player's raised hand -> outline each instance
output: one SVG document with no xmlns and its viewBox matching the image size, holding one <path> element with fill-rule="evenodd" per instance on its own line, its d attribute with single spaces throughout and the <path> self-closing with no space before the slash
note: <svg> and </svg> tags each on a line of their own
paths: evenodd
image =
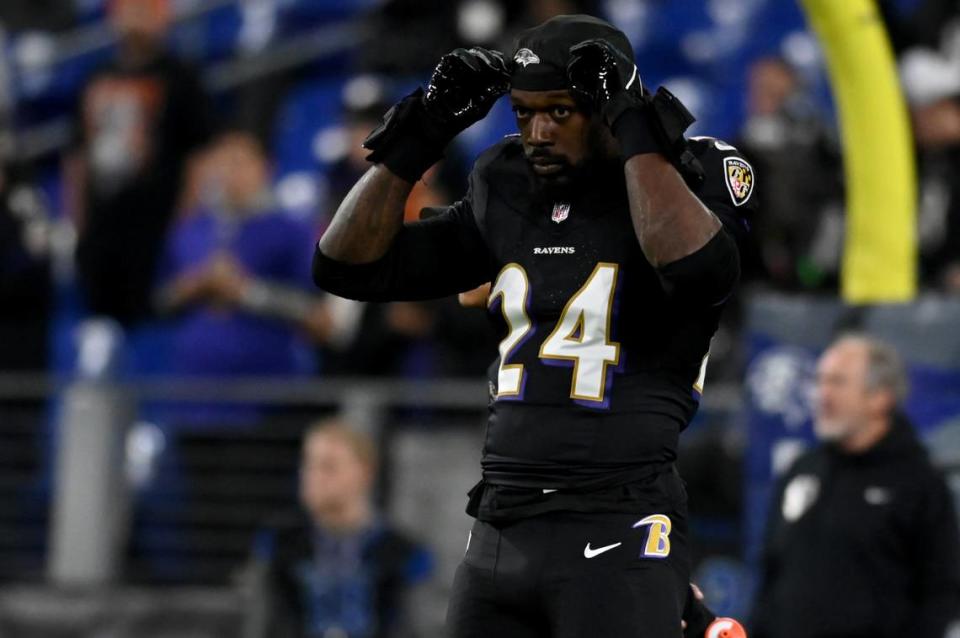
<svg viewBox="0 0 960 638">
<path fill-rule="evenodd" d="M 622 53 L 609 43 L 602 39 L 593 39 L 576 44 L 570 48 L 570 59 L 567 69 L 571 92 L 578 101 L 603 115 L 608 124 L 612 124 L 623 111 L 638 102 L 642 96 L 642 84 L 635 64 Z"/>
<path fill-rule="evenodd" d="M 434 71 L 426 91 L 419 88 L 392 107 L 362 144 L 370 151 L 367 160 L 385 165 L 396 175 L 409 182 L 416 182 L 426 170 L 441 158 L 446 147 L 457 134 L 486 115 L 495 101 L 509 89 L 509 71 L 500 53 L 480 48 L 455 50 L 443 56 Z"/>
<path fill-rule="evenodd" d="M 476 47 L 469 49 L 459 48 L 443 56 L 437 65 L 422 99 L 427 115 L 441 125 L 451 137 L 486 116 L 495 101 L 509 90 L 510 73 L 501 54 L 496 51 Z"/>
</svg>

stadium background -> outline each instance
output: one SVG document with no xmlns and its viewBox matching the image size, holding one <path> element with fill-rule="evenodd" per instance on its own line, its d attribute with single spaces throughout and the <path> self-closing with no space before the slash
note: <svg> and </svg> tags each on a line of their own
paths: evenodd
<svg viewBox="0 0 960 638">
<path fill-rule="evenodd" d="M 293 378 L 172 378 L 168 370 L 169 324 L 151 320 L 128 330 L 90 316 L 75 281 L 73 254 L 77 233 L 64 211 L 62 157 L 70 143 L 78 95 L 88 76 L 113 55 L 102 0 L 6 2 L 0 11 L 0 145 L 8 183 L 19 184 L 21 246 L 5 240 L 0 258 L 0 636 L 237 636 L 246 594 L 244 570 L 256 528 L 274 512 L 294 504 L 299 436 L 310 420 L 340 409 L 379 436 L 386 460 L 378 496 L 389 515 L 432 547 L 438 568 L 423 592 L 417 621 L 426 635 L 436 635 L 451 574 L 462 550 L 468 524 L 463 511 L 465 492 L 477 477 L 486 385 L 480 379 L 488 352 L 494 352 L 480 311 L 458 310 L 453 302 L 384 312 L 403 325 L 356 367 L 335 365 L 337 353 L 318 345 L 316 371 Z M 802 200 L 816 205 L 791 221 L 787 212 L 765 209 L 757 223 L 758 254 L 736 305 L 714 343 L 701 414 L 683 437 L 682 468 L 690 486 L 699 581 L 720 613 L 743 616 L 749 612 L 752 566 L 774 469 L 784 466 L 810 440 L 808 385 L 815 354 L 842 327 L 864 328 L 895 343 L 910 361 L 914 392 L 908 405 L 960 497 L 960 286 L 949 278 L 950 256 L 929 260 L 920 244 L 920 292 L 915 302 L 894 305 L 848 305 L 839 297 L 839 253 L 844 209 L 841 146 L 822 50 L 797 3 L 785 0 L 606 0 L 593 3 L 375 0 L 206 0 L 172 2 L 177 17 L 169 39 L 173 51 L 198 66 L 218 121 L 245 128 L 260 137 L 272 160 L 272 186 L 279 205 L 291 216 L 319 230 L 335 208 L 350 126 L 364 110 L 388 103 L 428 77 L 430 62 L 460 43 L 491 43 L 505 48 L 504 39 L 539 15 L 572 8 L 595 11 L 617 24 L 635 44 L 643 81 L 678 93 L 698 119 L 691 134 L 706 134 L 757 147 L 772 171 L 759 170 L 759 192 L 775 205 L 800 192 Z M 923 105 L 960 95 L 960 67 L 953 66 L 948 20 L 941 39 L 930 37 L 942 63 L 907 64 L 908 45 L 897 46 L 914 116 L 923 117 Z M 505 100 L 484 120 L 461 136 L 430 196 L 452 201 L 462 192 L 465 169 L 480 150 L 515 128 Z M 931 223 L 925 213 L 937 193 L 927 172 L 950 143 L 920 149 L 920 243 L 960 224 L 949 204 Z M 780 114 L 756 112 L 762 90 L 776 93 L 776 81 L 757 77 L 760 63 L 773 58 L 792 69 L 794 84 Z M 911 0 L 883 4 L 888 24 L 896 37 L 923 2 Z M 44 356 L 13 360 L 27 334 L 41 333 Z M 178 413 L 207 410 L 216 415 L 201 426 L 177 427 Z M 32 288 L 37 294 L 23 298 L 9 281 Z M 826 192 L 805 201 L 803 183 Z M 796 229 L 818 227 L 814 238 Z"/>
</svg>

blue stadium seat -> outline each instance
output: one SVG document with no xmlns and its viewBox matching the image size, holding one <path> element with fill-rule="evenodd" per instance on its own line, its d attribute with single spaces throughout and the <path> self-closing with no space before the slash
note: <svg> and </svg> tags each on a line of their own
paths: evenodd
<svg viewBox="0 0 960 638">
<path fill-rule="evenodd" d="M 278 112 L 274 141 L 274 159 L 277 175 L 298 171 L 322 168 L 313 151 L 313 144 L 317 134 L 325 128 L 341 123 L 341 96 L 345 79 L 340 77 L 312 81 L 296 88 L 287 98 Z"/>
<path fill-rule="evenodd" d="M 238 41 L 243 23 L 242 15 L 236 5 L 220 7 L 200 17 L 199 24 L 185 26 L 184 28 L 198 35 L 202 35 L 198 44 L 201 47 L 192 58 L 204 61 L 212 61 L 227 58 L 236 52 Z"/>
</svg>

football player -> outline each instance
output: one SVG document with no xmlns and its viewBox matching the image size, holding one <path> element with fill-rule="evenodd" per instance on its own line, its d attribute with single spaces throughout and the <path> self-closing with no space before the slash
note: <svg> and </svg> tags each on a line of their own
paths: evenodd
<svg viewBox="0 0 960 638">
<path fill-rule="evenodd" d="M 491 281 L 486 305 L 503 338 L 489 375 L 490 413 L 483 452 L 481 481 L 470 493 L 467 511 L 476 518 L 448 610 L 449 632 L 456 638 L 498 635 L 514 638 L 680 637 L 683 611 L 690 598 L 686 492 L 675 467 L 679 436 L 698 408 L 711 336 L 739 277 L 739 243 L 745 236 L 754 183 L 752 167 L 733 147 L 713 138 L 685 139 L 683 132 L 693 119 L 670 92 L 645 90 L 626 35 L 602 20 L 580 15 L 556 17 L 521 34 L 509 59 L 483 49 L 457 50 L 441 58 L 428 86 L 399 101 L 365 142 L 373 165 L 345 198 L 315 252 L 314 274 L 317 285 L 339 296 L 374 301 L 429 299 L 464 292 Z M 482 153 L 472 169 L 467 196 L 428 220 L 403 224 L 403 207 L 411 188 L 459 132 L 485 116 L 494 102 L 508 92 L 520 131 Z"/>
</svg>

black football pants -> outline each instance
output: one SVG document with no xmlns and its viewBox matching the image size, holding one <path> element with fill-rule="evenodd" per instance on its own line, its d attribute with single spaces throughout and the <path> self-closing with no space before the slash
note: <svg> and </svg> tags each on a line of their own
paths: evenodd
<svg viewBox="0 0 960 638">
<path fill-rule="evenodd" d="M 503 525 L 475 521 L 466 553 L 456 573 L 447 621 L 450 638 L 681 638 L 681 613 L 687 594 L 690 573 L 685 512 L 585 513 L 553 512 Z"/>
</svg>

